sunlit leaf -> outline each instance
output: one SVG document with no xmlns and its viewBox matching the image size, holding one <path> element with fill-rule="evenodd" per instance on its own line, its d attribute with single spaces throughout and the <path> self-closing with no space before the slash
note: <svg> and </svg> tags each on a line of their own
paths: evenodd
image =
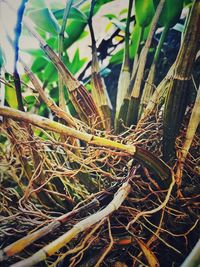
<svg viewBox="0 0 200 267">
<path fill-rule="evenodd" d="M 179 23 L 177 23 L 173 28 L 173 29 L 182 33 L 184 30 L 184 25 L 183 25 Z"/>
<path fill-rule="evenodd" d="M 75 19 L 83 22 L 87 22 L 87 18 L 88 19 L 86 15 L 81 11 L 78 9 L 74 7 L 71 7 L 70 10 L 68 17 L 69 18 L 73 18 L 71 19 L 77 18 Z M 60 9 L 62 10 L 54 10 L 53 13 L 56 18 L 56 19 L 61 20 L 63 19 L 64 9 Z"/>
<path fill-rule="evenodd" d="M 109 13 L 109 14 L 104 15 L 104 17 L 108 18 L 110 20 L 115 19 L 113 18 L 117 19 L 117 16 L 114 14 Z"/>
<path fill-rule="evenodd" d="M 127 14 L 128 10 L 129 9 L 125 8 L 121 10 L 119 14 L 120 16 L 124 14 Z"/>
<path fill-rule="evenodd" d="M 90 92 L 92 91 L 92 87 L 90 83 L 86 83 L 88 84 L 85 84 L 85 88 Z"/>
<path fill-rule="evenodd" d="M 46 6 L 46 0 L 42 0 L 38 1 L 29 1 L 29 5 L 30 4 L 32 8 L 36 9 L 37 8 L 45 8 Z"/>
<path fill-rule="evenodd" d="M 72 20 L 67 27 L 66 31 L 68 36 L 68 38 L 65 38 L 64 43 L 64 48 L 65 50 L 71 46 L 74 42 L 78 40 L 85 28 L 87 24 L 87 23 L 80 21 Z"/>
<path fill-rule="evenodd" d="M 44 56 L 44 52 L 40 49 L 27 49 L 23 51 L 26 52 L 34 57 L 40 57 Z"/>
<path fill-rule="evenodd" d="M 132 59 L 134 58 L 137 51 L 135 50 L 137 50 L 137 46 L 139 41 L 141 28 L 137 23 L 134 27 L 131 37 L 130 55 L 131 60 Z M 141 42 L 146 40 L 150 29 L 151 24 L 149 24 L 146 28 L 145 26 L 144 32 L 142 37 Z"/>
<path fill-rule="evenodd" d="M 10 86 L 6 85 L 5 88 L 5 99 L 8 104 L 11 108 L 17 109 L 18 107 L 18 103 L 16 95 L 16 92 L 14 88 Z"/>
<path fill-rule="evenodd" d="M 108 32 L 111 28 L 113 25 L 113 24 L 110 20 L 109 23 L 106 25 L 105 32 Z"/>
<path fill-rule="evenodd" d="M 34 23 L 35 23 L 37 27 L 41 28 L 43 30 L 52 34 L 58 34 L 60 29 L 59 25 L 57 21 L 53 15 L 52 12 L 50 12 L 48 8 L 42 8 L 44 9 L 40 9 L 32 11 L 29 14 L 29 16 Z"/>
<path fill-rule="evenodd" d="M 136 21 L 141 27 L 145 27 L 149 25 L 152 20 L 153 17 L 155 12 L 155 8 L 154 5 L 153 0 L 145 0 L 147 1 L 139 0 L 135 0 L 135 7 Z"/>
<path fill-rule="evenodd" d="M 75 19 L 77 18 L 73 18 L 69 23 L 67 26 L 66 30 L 68 37 L 69 38 L 65 38 L 64 43 L 64 49 L 66 49 L 70 47 L 74 42 L 78 40 L 87 25 L 87 21 L 77 20 Z M 96 3 L 94 10 L 94 15 L 98 12 L 102 5 L 103 5 L 112 1 L 114 0 L 98 0 Z M 90 13 L 90 3 L 87 2 L 81 6 L 80 11 L 84 13 L 84 14 L 88 19 L 88 17 Z"/>
<path fill-rule="evenodd" d="M 82 32 L 78 39 L 79 40 L 80 40 L 86 37 L 87 35 L 88 37 L 89 32 L 85 30 L 85 31 Z"/>
<path fill-rule="evenodd" d="M 125 31 L 126 23 L 124 23 L 116 19 L 113 19 L 112 22 L 114 25 L 122 31 Z"/>
</svg>

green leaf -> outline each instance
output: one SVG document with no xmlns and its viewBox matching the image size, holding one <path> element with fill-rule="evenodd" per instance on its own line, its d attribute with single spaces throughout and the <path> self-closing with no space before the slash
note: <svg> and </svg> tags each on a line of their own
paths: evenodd
<svg viewBox="0 0 200 267">
<path fill-rule="evenodd" d="M 77 49 L 71 62 L 70 63 L 68 58 L 64 59 L 66 60 L 65 62 L 67 66 L 72 74 L 76 74 L 83 66 L 87 61 L 87 58 L 86 57 L 81 59 L 80 58 L 79 49 Z"/>
<path fill-rule="evenodd" d="M 22 51 L 26 52 L 34 57 L 40 57 L 44 56 L 44 54 L 43 50 L 39 49 L 26 49 Z"/>
<path fill-rule="evenodd" d="M 46 0 L 42 0 L 38 1 L 29 1 L 29 4 L 31 4 L 31 6 L 33 9 L 40 8 L 45 8 L 46 6 Z"/>
<path fill-rule="evenodd" d="M 120 64 L 121 64 L 123 59 L 124 49 L 121 49 L 113 55 L 110 59 L 110 64 L 117 64 L 115 65 Z"/>
<path fill-rule="evenodd" d="M 24 100 L 28 106 L 28 111 L 30 111 L 34 105 L 35 105 L 37 101 L 34 95 L 29 95 L 31 96 L 26 96 L 24 99 Z"/>
<path fill-rule="evenodd" d="M 151 22 L 155 12 L 155 8 L 154 5 L 153 0 L 135 0 L 135 7 L 136 21 L 141 27 L 145 27 L 149 25 Z"/>
<path fill-rule="evenodd" d="M 38 111 L 38 115 L 46 117 L 48 117 L 49 113 L 49 111 L 45 103 L 42 103 L 40 106 Z"/>
<path fill-rule="evenodd" d="M 117 19 L 117 16 L 114 14 L 109 13 L 109 14 L 104 15 L 104 17 L 108 18 L 110 20 L 115 19 L 113 18 Z"/>
<path fill-rule="evenodd" d="M 129 9 L 125 8 L 121 10 L 119 14 L 120 16 L 124 14 L 127 14 L 128 10 Z"/>
<path fill-rule="evenodd" d="M 54 51 L 58 51 L 58 40 L 57 35 L 56 37 L 52 37 L 47 40 L 46 41 L 49 46 L 53 48 Z"/>
<path fill-rule="evenodd" d="M 69 48 L 74 42 L 78 40 L 85 28 L 87 24 L 87 23 L 80 21 L 72 20 L 67 27 L 66 32 L 68 36 L 68 38 L 65 38 L 64 43 L 64 48 L 65 50 Z"/>
<path fill-rule="evenodd" d="M 46 67 L 43 74 L 43 80 L 49 82 L 47 83 L 51 83 L 54 82 L 58 80 L 58 75 L 57 70 L 54 65 L 50 62 L 49 62 Z"/>
<path fill-rule="evenodd" d="M 92 91 L 92 87 L 90 83 L 86 83 L 88 84 L 85 84 L 85 89 L 86 87 L 87 91 L 91 93 Z"/>
<path fill-rule="evenodd" d="M 75 7 L 71 7 L 70 10 L 68 17 L 69 18 L 74 19 L 84 22 L 88 23 L 87 22 L 88 18 L 87 17 L 83 12 L 76 8 Z M 64 9 L 59 9 L 61 10 L 54 10 L 53 13 L 55 17 L 57 20 L 61 20 L 63 19 Z"/>
<path fill-rule="evenodd" d="M 48 60 L 44 57 L 36 57 L 36 58 L 33 63 L 31 69 L 31 70 L 35 73 L 42 71 L 48 63 Z"/>
<path fill-rule="evenodd" d="M 179 23 L 177 23 L 173 28 L 173 29 L 182 33 L 184 30 L 184 25 L 183 25 Z"/>
<path fill-rule="evenodd" d="M 66 31 L 68 38 L 65 38 L 64 43 L 64 49 L 66 49 L 70 47 L 74 42 L 78 40 L 87 25 L 87 22 L 79 20 L 76 20 L 76 18 L 73 18 L 69 23 L 67 26 Z M 114 0 L 98 0 L 94 8 L 94 15 L 98 12 L 102 5 L 103 5 L 112 1 Z M 84 14 L 87 17 L 87 19 L 90 13 L 90 5 L 92 5 L 88 2 L 87 2 L 82 5 L 80 9 Z"/>
<path fill-rule="evenodd" d="M 130 57 L 132 60 L 135 56 L 137 49 L 138 43 L 140 38 L 140 34 L 141 28 L 136 22 L 136 26 L 135 24 L 131 37 L 130 53 Z M 118 52 L 111 57 L 110 62 L 112 64 L 120 64 L 122 63 L 124 50 L 122 49 L 121 48 Z M 144 32 L 141 41 L 142 41 L 146 40 L 150 29 L 151 24 L 149 24 L 144 30 Z"/>
<path fill-rule="evenodd" d="M 140 26 L 136 23 L 133 30 L 131 37 L 130 55 L 131 60 L 132 59 L 134 58 L 137 51 L 138 44 L 140 37 L 140 31 L 142 30 Z M 146 40 L 147 39 L 151 24 L 150 24 L 146 27 L 145 27 L 143 35 L 141 39 L 141 42 Z"/>
<path fill-rule="evenodd" d="M 40 9 L 32 11 L 29 14 L 29 16 L 31 19 L 35 24 L 35 25 L 43 30 L 52 34 L 58 34 L 60 30 L 59 24 L 58 23 L 51 11 L 50 12 L 48 8 L 42 8 L 44 9 Z"/>
<path fill-rule="evenodd" d="M 184 0 L 184 7 L 187 7 L 192 5 L 193 1 L 191 0 Z"/>
<path fill-rule="evenodd" d="M 120 21 L 117 19 L 113 19 L 112 22 L 114 25 L 122 31 L 125 31 L 126 25 L 127 24 Z"/>
<path fill-rule="evenodd" d="M 51 98 L 56 102 L 54 103 L 58 103 L 59 97 L 59 92 L 58 87 L 52 87 L 51 89 L 50 87 L 50 90 L 49 94 Z"/>
<path fill-rule="evenodd" d="M 168 27 L 172 27 L 173 26 L 177 23 L 179 19 L 183 8 L 183 4 L 184 0 L 180 0 L 175 2 L 174 0 L 166 0 L 160 16 L 158 23 L 161 27 L 165 27 L 167 25 Z M 154 3 L 155 7 L 159 4 L 159 0 L 154 0 Z"/>
<path fill-rule="evenodd" d="M 78 115 L 77 114 L 77 113 L 71 101 L 68 101 L 67 106 L 69 110 L 71 115 L 74 116 Z"/>
<path fill-rule="evenodd" d="M 5 99 L 8 104 L 11 108 L 18 109 L 18 103 L 16 95 L 16 92 L 14 88 L 10 86 L 6 85 L 5 88 Z"/>
<path fill-rule="evenodd" d="M 79 37 L 78 40 L 80 40 L 84 38 L 89 35 L 89 32 L 85 30 L 84 30 Z"/>
</svg>

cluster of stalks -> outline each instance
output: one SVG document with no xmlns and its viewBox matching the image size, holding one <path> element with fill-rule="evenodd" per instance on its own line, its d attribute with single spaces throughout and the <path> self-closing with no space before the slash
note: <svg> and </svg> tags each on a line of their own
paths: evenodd
<svg viewBox="0 0 200 267">
<path fill-rule="evenodd" d="M 168 159 L 163 162 L 163 154 L 168 153 L 163 148 L 163 135 L 165 146 L 168 139 L 165 135 L 167 119 L 169 121 L 169 107 L 173 108 L 172 93 L 180 100 L 181 94 L 177 93 L 177 88 L 185 92 L 192 70 L 192 65 L 186 68 L 180 59 L 185 50 L 185 45 L 181 47 L 176 61 L 164 79 L 151 94 L 151 100 L 139 109 L 140 90 L 143 83 L 141 75 L 144 71 L 148 51 L 165 1 L 161 0 L 153 18 L 151 31 L 143 48 L 139 62 L 135 63 L 136 71 L 133 76 L 131 86 L 119 89 L 118 94 L 124 98 L 117 102 L 118 106 L 115 121 L 115 130 L 112 126 L 111 112 L 104 82 L 100 74 L 95 37 L 92 22 L 95 3 L 93 0 L 88 22 L 92 43 L 92 67 L 91 84 L 93 89 L 92 94 L 72 75 L 62 61 L 63 49 L 63 34 L 68 14 L 73 1 L 69 1 L 64 12 L 63 23 L 59 35 L 59 56 L 52 50 L 35 30 L 32 24 L 25 17 L 23 23 L 38 41 L 41 48 L 59 71 L 59 85 L 60 101 L 58 105 L 46 93 L 35 75 L 19 56 L 16 48 L 16 62 L 20 61 L 35 90 L 57 120 L 53 120 L 37 115 L 25 112 L 22 99 L 20 78 L 15 64 L 14 77 L 18 100 L 18 110 L 4 106 L 0 107 L 1 122 L 0 127 L 2 142 L 0 148 L 1 189 L 0 216 L 0 261 L 5 266 L 19 267 L 36 266 L 114 266 L 165 266 L 166 262 L 180 265 L 197 240 L 195 234 L 198 230 L 199 224 L 199 180 L 199 157 L 197 149 L 200 137 L 197 129 L 199 121 L 199 92 L 193 107 L 187 109 L 178 134 L 174 148 L 176 155 L 168 154 Z M 125 51 L 119 85 L 122 86 L 122 77 L 127 77 L 129 63 L 129 26 L 133 1 L 130 0 L 125 37 Z M 63 96 L 64 84 L 68 90 L 69 96 L 78 114 L 76 118 L 66 111 Z M 200 17 L 200 1 L 194 1 L 190 23 L 195 23 Z M 124 120 L 121 112 L 124 107 L 124 99 L 128 101 L 128 120 Z M 164 97 L 167 102 L 167 111 L 162 108 Z M 189 26 L 187 34 L 194 39 Z M 193 47 L 188 47 L 191 54 L 196 46 L 196 42 Z M 170 258 L 163 257 L 163 252 L 170 254 Z M 190 266 L 195 266 L 194 258 L 191 259 Z M 136 111 L 130 122 L 130 115 Z M 7 83 L 2 77 L 2 84 Z M 22 2 L 22 10 L 26 2 Z M 176 107 L 174 114 L 178 116 Z M 198 29 L 193 27 L 199 35 Z"/>
</svg>

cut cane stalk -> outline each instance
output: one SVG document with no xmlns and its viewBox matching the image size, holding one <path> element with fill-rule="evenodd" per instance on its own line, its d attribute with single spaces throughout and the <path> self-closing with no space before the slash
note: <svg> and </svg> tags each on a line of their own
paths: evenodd
<svg viewBox="0 0 200 267">
<path fill-rule="evenodd" d="M 95 37 L 93 28 L 92 23 L 92 19 L 95 3 L 95 1 L 92 1 L 90 16 L 88 22 L 90 33 L 92 45 L 91 44 L 92 54 L 92 65 L 91 67 L 92 73 L 91 77 L 92 93 L 93 98 L 99 109 L 99 112 L 101 116 L 103 124 L 105 129 L 110 130 L 111 126 L 111 113 L 109 105 L 108 96 L 107 92 L 106 94 L 106 89 L 105 84 L 100 74 L 100 69 L 97 54 L 97 50 Z"/>
<path fill-rule="evenodd" d="M 166 0 L 165 4 L 162 11 L 159 21 L 159 26 L 164 27 L 164 29 L 162 32 L 154 57 L 148 76 L 143 92 L 140 105 L 139 116 L 140 117 L 145 107 L 146 107 L 153 92 L 154 87 L 155 73 L 157 62 L 158 62 L 162 46 L 167 35 L 169 29 L 175 25 L 178 21 L 183 7 L 183 2 L 182 0 L 178 1 L 176 7 L 174 7 L 174 2 L 170 0 Z"/>
<path fill-rule="evenodd" d="M 47 96 L 42 87 L 41 87 L 39 82 L 35 75 L 33 73 L 24 62 L 20 59 L 20 62 L 23 64 L 25 72 L 30 79 L 35 88 L 38 92 L 42 99 L 49 108 L 55 115 L 61 119 L 65 120 L 66 123 L 73 127 L 77 128 L 76 120 L 69 114 L 67 113 L 59 107 L 56 104 L 51 98 Z"/>
<path fill-rule="evenodd" d="M 98 194 L 91 202 L 73 210 L 63 215 L 62 215 L 51 222 L 46 226 L 45 226 L 38 230 L 20 239 L 6 247 L 2 250 L 0 252 L 0 262 L 7 259 L 7 257 L 9 257 L 19 253 L 28 246 L 40 238 L 50 233 L 65 223 L 71 218 L 79 214 L 84 212 L 88 212 L 88 211 L 96 208 L 102 206 L 105 200 L 110 197 L 110 194 L 108 196 L 108 192 L 114 194 L 117 190 L 121 184 L 121 181 L 119 184 L 111 187 L 107 189 L 105 193 L 103 192 Z"/>
<path fill-rule="evenodd" d="M 78 123 L 78 120 L 74 118 L 69 114 L 65 111 L 56 105 L 56 104 L 51 98 L 47 96 L 36 77 L 33 73 L 24 62 L 20 59 L 20 62 L 23 64 L 25 72 L 30 79 L 34 87 L 38 92 L 40 95 L 42 99 L 53 113 L 59 118 L 62 120 L 64 120 L 68 125 L 73 127 L 78 128 L 77 121 Z M 71 144 L 73 144 L 77 146 L 78 147 L 79 146 L 77 142 L 78 141 L 73 138 L 71 140 Z M 77 155 L 81 156 L 81 153 L 79 149 L 74 149 L 76 154 Z"/>
<path fill-rule="evenodd" d="M 139 123 L 138 121 L 138 125 L 153 112 L 159 103 L 160 103 L 161 99 L 163 99 L 165 98 L 169 88 L 170 80 L 174 79 L 173 75 L 173 71 L 175 64 L 173 64 L 168 72 L 166 76 L 160 83 L 156 88 L 147 105 L 142 114 Z"/>
<path fill-rule="evenodd" d="M 73 76 L 61 60 L 55 53 L 46 43 L 35 31 L 32 26 L 32 23 L 26 18 L 24 22 L 25 25 L 31 33 L 38 41 L 40 45 L 40 46 L 56 67 L 61 75 L 64 82 L 69 92 L 69 96 L 80 118 L 84 121 L 90 125 L 96 125 L 97 128 L 101 128 L 103 127 L 99 112 L 97 107 L 91 95 L 81 83 L 76 79 Z"/>
<path fill-rule="evenodd" d="M 142 164 L 149 167 L 157 173 L 160 178 L 161 186 L 165 188 L 165 182 L 168 183 L 170 176 L 170 170 L 168 166 L 161 160 L 156 157 L 150 152 L 138 147 L 134 145 L 127 145 L 116 142 L 105 138 L 82 132 L 46 118 L 36 115 L 23 112 L 6 107 L 0 107 L 0 115 L 10 118 L 25 122 L 30 123 L 40 128 L 52 131 L 79 139 L 91 145 L 104 147 L 106 148 L 119 150 L 124 152 L 132 156 Z"/>
<path fill-rule="evenodd" d="M 139 117 L 141 117 L 141 115 L 146 107 L 153 93 L 154 87 L 154 83 L 156 71 L 156 67 L 164 41 L 168 32 L 169 26 L 170 25 L 167 25 L 165 26 L 160 39 L 159 42 L 158 46 L 157 46 L 152 65 L 151 66 L 144 89 L 142 94 L 140 106 L 139 113 Z"/>
<path fill-rule="evenodd" d="M 72 211 L 66 214 L 61 216 L 50 223 L 46 226 L 18 240 L 5 248 L 1 251 L 0 252 L 0 261 L 6 260 L 6 258 L 14 255 L 19 253 L 28 246 L 37 240 L 46 235 L 52 232 L 56 229 L 61 226 L 61 224 L 66 222 L 66 221 L 80 212 L 84 210 L 89 210 L 93 208 L 98 207 L 99 203 L 100 202 L 96 199 L 95 198 L 92 202 L 82 207 Z"/>
</svg>

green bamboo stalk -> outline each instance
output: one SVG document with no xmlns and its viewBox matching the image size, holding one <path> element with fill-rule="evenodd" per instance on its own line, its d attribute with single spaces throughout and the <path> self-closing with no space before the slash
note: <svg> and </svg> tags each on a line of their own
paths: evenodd
<svg viewBox="0 0 200 267">
<path fill-rule="evenodd" d="M 64 44 L 64 34 L 66 26 L 67 20 L 70 11 L 71 5 L 72 7 L 73 0 L 67 0 L 66 3 L 66 5 L 64 11 L 61 28 L 59 33 L 58 40 L 58 54 L 60 59 L 63 60 Z M 64 111 L 66 111 L 66 106 L 64 94 L 64 84 L 62 78 L 62 76 L 59 72 L 58 77 L 59 97 L 59 107 Z"/>
<path fill-rule="evenodd" d="M 137 72 L 139 57 L 141 49 L 141 45 L 140 45 L 143 38 L 145 27 L 143 26 L 140 27 L 138 42 L 137 44 L 136 53 L 134 59 L 132 71 L 131 78 L 131 80 L 135 79 L 135 76 Z"/>
<path fill-rule="evenodd" d="M 123 117 L 124 112 L 122 112 L 120 113 L 120 109 L 123 103 L 123 101 L 126 96 L 128 89 L 128 88 L 130 81 L 130 67 L 129 48 L 129 35 L 130 35 L 129 31 L 131 14 L 133 4 L 133 0 L 129 0 L 128 14 L 127 17 L 125 33 L 125 44 L 123 61 L 119 77 L 116 102 L 115 122 L 115 128 L 116 132 L 119 132 L 121 128 L 121 122 L 123 119 L 122 115 Z M 120 118 L 119 114 L 120 115 L 122 116 Z"/>
<path fill-rule="evenodd" d="M 161 12 L 165 2 L 165 0 L 161 0 L 157 8 L 152 22 L 151 29 L 148 36 L 147 40 L 142 50 L 140 58 L 139 65 L 137 72 L 136 78 L 132 90 L 131 95 L 131 99 L 129 104 L 127 116 L 126 123 L 129 126 L 137 123 L 138 111 L 139 111 L 140 95 L 141 87 L 144 74 L 145 67 L 148 53 L 156 28 Z"/>
<path fill-rule="evenodd" d="M 169 24 L 168 24 L 166 25 L 165 25 L 164 29 L 162 32 L 161 37 L 158 44 L 150 70 L 146 81 L 145 84 L 142 95 L 139 110 L 139 117 L 137 118 L 140 118 L 143 111 L 147 105 L 151 96 L 152 96 L 154 88 L 154 83 L 156 70 L 156 66 L 160 55 L 161 49 L 163 45 L 165 39 L 167 35 L 169 28 Z"/>
<path fill-rule="evenodd" d="M 185 33 L 183 42 L 180 49 L 175 63 L 174 74 L 174 79 L 170 81 L 170 84 L 166 100 L 164 111 L 163 146 L 163 155 L 165 160 L 168 161 L 173 157 L 174 153 L 175 140 L 180 128 L 183 119 L 187 104 L 187 97 L 186 97 L 190 82 L 191 78 L 192 70 L 198 48 L 198 42 L 200 38 L 200 0 L 194 1 L 190 16 Z"/>
<path fill-rule="evenodd" d="M 185 139 L 181 149 L 181 155 L 179 159 L 179 162 L 176 175 L 179 185 L 181 184 L 182 175 L 185 161 L 190 148 L 194 137 L 198 126 L 200 122 L 200 86 L 197 93 L 197 95 L 196 100 L 194 105 L 187 129 Z"/>
</svg>

